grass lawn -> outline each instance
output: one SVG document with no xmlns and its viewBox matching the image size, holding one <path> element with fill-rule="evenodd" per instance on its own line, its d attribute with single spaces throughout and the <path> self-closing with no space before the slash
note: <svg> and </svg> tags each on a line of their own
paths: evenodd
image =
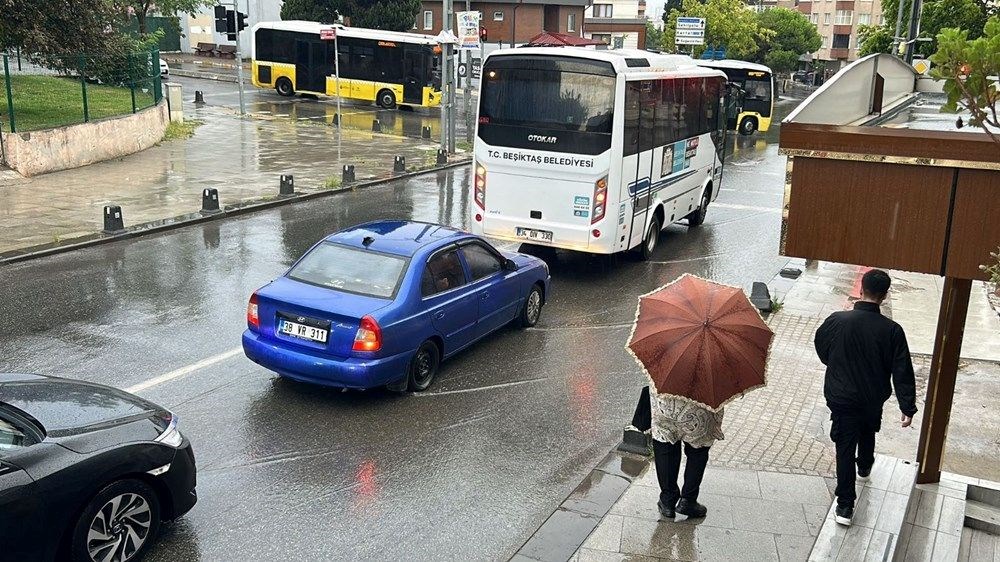
<svg viewBox="0 0 1000 562">
<path fill-rule="evenodd" d="M 11 82 L 15 125 L 18 132 L 57 127 L 84 122 L 83 98 L 81 82 L 76 79 L 49 76 L 11 75 Z M 90 121 L 132 112 L 131 92 L 128 88 L 99 85 L 87 83 L 86 86 Z M 0 80 L 0 119 L 4 131 L 10 131 L 6 92 Z M 153 94 L 150 84 L 144 93 L 140 87 L 136 87 L 136 108 L 141 109 L 153 105 Z"/>
</svg>

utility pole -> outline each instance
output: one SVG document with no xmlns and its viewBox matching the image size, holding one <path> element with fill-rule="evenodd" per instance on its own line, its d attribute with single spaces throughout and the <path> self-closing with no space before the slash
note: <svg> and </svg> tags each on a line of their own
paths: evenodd
<svg viewBox="0 0 1000 562">
<path fill-rule="evenodd" d="M 905 60 L 908 64 L 912 63 L 914 51 L 915 49 L 919 32 L 919 22 L 921 14 L 922 3 L 921 0 L 913 0 L 912 8 L 910 18 L 905 55 Z"/>
<path fill-rule="evenodd" d="M 903 17 L 905 0 L 899 0 L 898 4 L 897 17 L 893 39 L 891 54 L 894 56 L 900 56 L 899 47 L 902 37 L 901 38 L 902 28 L 902 19 Z"/>
<path fill-rule="evenodd" d="M 246 20 L 248 14 L 239 11 L 239 0 L 223 0 L 215 8 L 215 31 L 221 34 L 225 34 L 228 39 L 235 41 L 236 51 L 235 55 L 237 70 L 237 79 L 239 95 L 240 111 L 241 116 L 246 114 L 244 94 L 243 57 L 240 41 L 240 32 L 247 27 Z M 247 9 L 249 12 L 249 0 L 247 0 Z M 232 10 L 228 10 L 227 6 L 232 6 Z"/>
<path fill-rule="evenodd" d="M 455 153 L 455 68 L 453 63 L 454 43 L 454 24 L 453 0 L 442 0 L 442 37 L 448 38 L 442 43 L 442 87 L 441 138 L 441 149 L 449 153 Z"/>
<path fill-rule="evenodd" d="M 465 80 L 464 89 L 464 103 L 466 134 L 466 139 L 469 144 L 473 141 L 473 134 L 471 120 L 471 96 L 472 74 L 472 65 L 471 63 L 472 53 L 469 49 L 464 49 Z M 471 11 L 470 0 L 465 0 L 465 12 Z"/>
<path fill-rule="evenodd" d="M 246 115 L 244 92 L 243 59 L 243 55 L 240 42 L 241 27 L 242 19 L 239 10 L 239 4 L 238 0 L 234 0 L 234 9 L 236 12 L 237 27 L 235 36 L 236 48 L 236 60 L 240 110 L 240 115 Z M 249 0 L 247 0 L 247 9 L 249 12 Z"/>
</svg>

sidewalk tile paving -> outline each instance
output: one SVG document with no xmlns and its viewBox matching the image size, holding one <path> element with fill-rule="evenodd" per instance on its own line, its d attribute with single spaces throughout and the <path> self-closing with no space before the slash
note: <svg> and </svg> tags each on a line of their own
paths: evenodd
<svg viewBox="0 0 1000 562">
<path fill-rule="evenodd" d="M 899 538 L 906 560 L 941 560 L 940 556 L 958 557 L 958 532 L 953 523 L 940 527 L 942 518 L 952 523 L 961 512 L 948 502 L 959 502 L 960 490 L 946 487 L 926 505 L 906 503 L 912 482 L 912 464 L 888 465 L 914 456 L 917 429 L 901 430 L 894 422 L 899 410 L 893 398 L 886 405 L 885 421 L 877 443 L 879 469 L 868 484 L 859 484 L 856 525 L 848 529 L 824 524 L 832 512 L 835 465 L 833 446 L 829 438 L 829 414 L 823 398 L 823 368 L 813 349 L 813 333 L 829 313 L 850 308 L 858 296 L 863 267 L 795 260 L 791 264 L 805 270 L 798 281 L 774 284 L 785 288 L 774 295 L 784 306 L 767 320 L 776 335 L 771 351 L 767 386 L 726 406 L 725 438 L 713 447 L 699 500 L 710 508 L 708 517 L 700 521 L 662 519 L 655 504 L 659 493 L 653 463 L 632 482 L 572 557 L 572 561 L 639 560 L 758 560 L 805 561 L 816 546 L 815 559 L 823 559 L 823 545 L 837 547 L 830 560 L 877 560 L 893 549 L 905 514 L 920 529 Z M 974 358 L 963 361 L 945 465 L 956 464 L 964 471 L 995 480 L 1000 476 L 1000 445 L 990 427 L 991 419 L 980 421 L 978 428 L 962 423 L 962 411 L 1000 408 L 1000 362 L 989 353 L 1000 335 L 992 326 L 997 314 L 982 297 L 970 305 L 970 325 L 982 322 L 988 332 L 962 349 Z M 933 335 L 914 323 L 915 311 L 937 311 L 940 295 L 933 282 L 916 275 L 891 271 L 896 285 L 882 311 L 900 321 L 908 332 L 917 373 L 918 408 L 922 405 L 930 359 L 921 350 L 932 343 Z M 978 390 L 977 384 L 988 385 L 986 393 Z M 527 559 L 556 559 L 535 555 Z M 922 411 L 913 424 L 918 429 Z M 961 393 L 966 382 L 972 390 Z M 980 375 L 990 381 L 976 382 Z"/>
<path fill-rule="evenodd" d="M 293 121 L 281 119 L 240 119 L 231 109 L 215 106 L 196 107 L 192 104 L 185 107 L 186 118 L 203 121 L 190 139 L 167 141 L 147 150 L 123 158 L 29 178 L 5 174 L 0 182 L 0 253 L 92 234 L 102 229 L 102 206 L 113 203 L 122 206 L 126 226 L 198 212 L 203 188 L 218 188 L 221 206 L 277 195 L 280 174 L 294 174 L 297 191 L 323 190 L 329 177 L 339 184 L 343 164 L 354 164 L 358 180 L 391 175 L 394 156 L 404 155 L 409 169 L 431 165 L 435 163 L 437 144 L 425 140 L 345 129 L 339 142 L 336 128 L 321 120 Z"/>
</svg>

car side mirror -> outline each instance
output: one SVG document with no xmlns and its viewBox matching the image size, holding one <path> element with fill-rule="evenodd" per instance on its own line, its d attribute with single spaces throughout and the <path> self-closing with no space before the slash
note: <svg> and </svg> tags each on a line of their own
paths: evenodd
<svg viewBox="0 0 1000 562">
<path fill-rule="evenodd" d="M 507 259 L 504 265 L 504 270 L 510 272 L 517 271 L 518 267 L 516 263 L 511 259 Z"/>
</svg>

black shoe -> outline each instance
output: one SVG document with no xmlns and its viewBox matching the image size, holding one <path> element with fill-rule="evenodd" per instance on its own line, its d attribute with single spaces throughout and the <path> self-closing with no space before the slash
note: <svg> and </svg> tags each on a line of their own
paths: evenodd
<svg viewBox="0 0 1000 562">
<path fill-rule="evenodd" d="M 662 502 L 663 501 L 658 501 L 657 504 L 659 511 L 664 517 L 669 518 L 675 518 L 675 510 L 673 507 L 669 507 Z"/>
<path fill-rule="evenodd" d="M 858 468 L 857 475 L 859 480 L 865 482 L 869 481 L 871 473 L 871 468 L 864 470 Z"/>
<path fill-rule="evenodd" d="M 682 498 L 678 502 L 675 511 L 690 518 L 704 518 L 707 514 L 707 507 L 695 501 L 687 500 Z"/>
<path fill-rule="evenodd" d="M 835 520 L 838 525 L 850 526 L 852 522 L 854 512 L 854 508 L 851 506 L 837 506 L 835 513 Z"/>
</svg>

